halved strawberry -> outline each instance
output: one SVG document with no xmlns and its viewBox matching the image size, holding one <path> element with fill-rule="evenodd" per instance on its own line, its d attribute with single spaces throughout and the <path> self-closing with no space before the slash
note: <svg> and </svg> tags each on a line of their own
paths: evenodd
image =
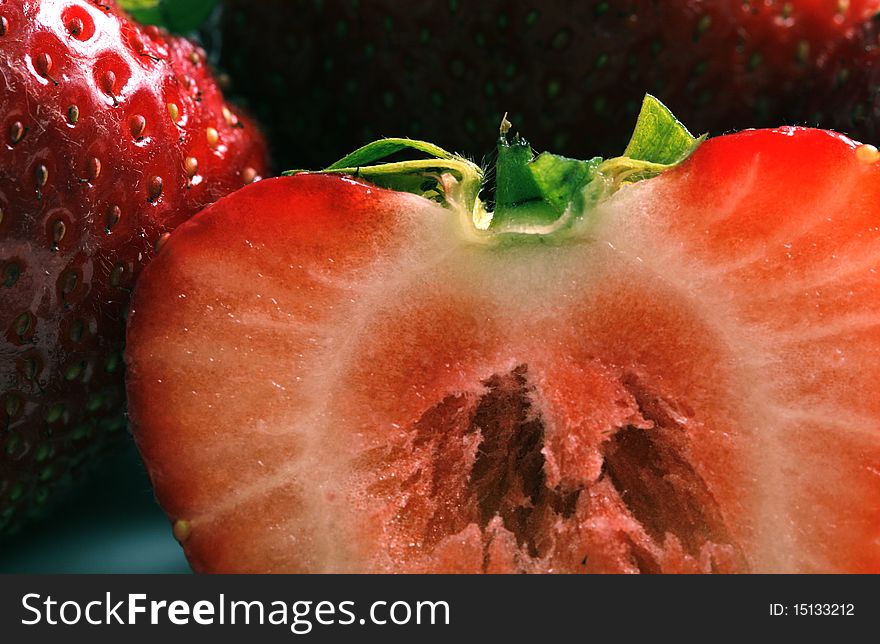
<svg viewBox="0 0 880 644">
<path fill-rule="evenodd" d="M 650 100 L 625 157 L 584 162 L 532 152 L 521 140 L 500 146 L 495 213 L 487 214 L 476 196 L 474 166 L 423 143 L 385 141 L 354 153 L 329 170 L 340 174 L 306 174 L 264 181 L 227 197 L 178 228 L 136 287 L 128 335 L 129 397 L 132 424 L 158 495 L 196 571 L 665 572 L 880 571 L 880 400 L 880 237 L 877 226 L 880 172 L 877 151 L 827 131 L 792 128 L 743 132 L 698 143 Z M 367 162 L 408 144 L 437 158 L 372 166 Z M 392 190 L 343 174 L 353 169 Z"/>
</svg>

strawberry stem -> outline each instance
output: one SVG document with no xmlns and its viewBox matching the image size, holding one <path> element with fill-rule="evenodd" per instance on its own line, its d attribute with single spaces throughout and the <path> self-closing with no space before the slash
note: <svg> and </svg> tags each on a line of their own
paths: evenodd
<svg viewBox="0 0 880 644">
<path fill-rule="evenodd" d="M 563 216 L 567 209 L 575 203 L 579 209 L 584 205 L 580 195 L 583 190 L 594 178 L 601 159 L 597 158 L 586 161 L 572 159 L 548 153 L 542 153 L 536 157 L 529 144 L 517 135 L 510 143 L 503 134 L 499 140 L 496 167 L 496 181 L 495 204 L 491 228 L 496 231 L 542 234 Z"/>
<path fill-rule="evenodd" d="M 605 161 L 597 157 L 585 162 L 544 152 L 536 156 L 527 142 L 517 136 L 509 144 L 504 128 L 499 142 L 496 169 L 496 201 L 489 228 L 494 232 L 545 236 L 556 234 L 586 217 L 599 201 L 606 199 L 624 185 L 655 176 L 681 162 L 691 154 L 704 138 L 695 138 L 658 99 L 646 94 L 632 137 L 623 155 Z"/>
<path fill-rule="evenodd" d="M 599 201 L 607 198 L 624 185 L 655 176 L 685 160 L 705 137 L 694 138 L 663 104 L 650 95 L 646 95 L 634 132 L 623 156 L 602 161 L 599 157 L 584 161 L 544 152 L 536 156 L 528 143 L 518 135 L 508 142 L 509 121 L 503 120 L 495 170 L 495 200 L 493 212 L 488 212 L 479 197 L 483 180 L 482 169 L 472 162 L 427 142 L 401 138 L 382 139 L 363 146 L 322 171 L 359 176 L 385 188 L 417 194 L 442 203 L 463 215 L 468 236 L 484 241 L 506 235 L 546 236 L 559 234 L 585 219 Z M 428 158 L 387 162 L 387 158 L 401 152 L 415 152 Z M 289 175 L 308 171 L 294 170 L 283 173 Z"/>
<path fill-rule="evenodd" d="M 468 160 L 450 153 L 435 145 L 423 141 L 401 138 L 389 138 L 375 141 L 356 150 L 325 169 L 321 172 L 341 173 L 363 178 L 385 188 L 418 194 L 468 212 L 477 227 L 486 214 L 479 196 L 484 174 L 480 167 Z M 407 151 L 428 155 L 429 158 L 391 162 L 376 163 L 395 154 Z M 292 170 L 282 174 L 291 175 L 308 171 Z"/>
</svg>

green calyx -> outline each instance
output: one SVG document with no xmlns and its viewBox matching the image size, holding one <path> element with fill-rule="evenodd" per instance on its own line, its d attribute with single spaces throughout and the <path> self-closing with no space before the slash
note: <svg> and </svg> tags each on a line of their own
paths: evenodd
<svg viewBox="0 0 880 644">
<path fill-rule="evenodd" d="M 138 21 L 144 24 L 150 24 L 164 27 L 175 33 L 188 33 L 194 31 L 204 24 L 220 0 L 119 0 L 119 5 Z"/>
<path fill-rule="evenodd" d="M 494 231 L 527 234 L 548 234 L 555 231 L 568 211 L 582 213 L 590 206 L 586 188 L 595 180 L 602 159 L 597 157 L 586 161 L 576 160 L 545 152 L 536 156 L 529 144 L 518 136 L 510 143 L 503 134 L 499 140 L 496 173 L 495 206 L 490 226 Z"/>
<path fill-rule="evenodd" d="M 490 218 L 478 196 L 483 183 L 483 173 L 481 168 L 472 162 L 427 142 L 400 138 L 386 138 L 368 144 L 356 150 L 320 172 L 325 173 L 342 173 L 366 179 L 384 188 L 417 194 L 441 203 L 461 212 L 479 229 L 486 229 Z M 394 162 L 376 163 L 402 151 L 424 154 L 427 158 Z M 293 170 L 282 173 L 287 176 L 307 172 L 303 170 Z"/>
<path fill-rule="evenodd" d="M 470 237 L 484 240 L 515 236 L 562 236 L 577 223 L 587 220 L 595 206 L 625 185 L 653 177 L 681 163 L 698 147 L 705 137 L 694 138 L 662 103 L 652 96 L 646 95 L 631 140 L 622 156 L 604 160 L 598 157 L 584 161 L 544 152 L 536 155 L 528 143 L 518 136 L 507 141 L 508 121 L 503 120 L 495 169 L 494 209 L 489 213 L 479 195 L 485 188 L 483 170 L 474 163 L 428 143 L 406 139 L 382 139 L 361 148 L 320 172 L 342 173 L 364 178 L 382 187 L 418 194 L 441 203 L 461 214 Z M 389 162 L 380 161 L 402 151 L 415 152 L 428 158 Z M 296 170 L 284 173 L 288 175 L 304 172 Z"/>
</svg>

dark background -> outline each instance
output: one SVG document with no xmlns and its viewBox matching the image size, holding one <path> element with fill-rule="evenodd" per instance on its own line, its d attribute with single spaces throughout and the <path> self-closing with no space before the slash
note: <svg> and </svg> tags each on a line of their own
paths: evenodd
<svg viewBox="0 0 880 644">
<path fill-rule="evenodd" d="M 76 486 L 48 517 L 30 522 L 15 536 L 0 539 L 0 573 L 172 573 L 189 571 L 182 550 L 173 538 L 169 523 L 154 500 L 147 476 L 131 438 L 126 435 L 125 442 L 91 473 L 81 485 Z"/>
</svg>

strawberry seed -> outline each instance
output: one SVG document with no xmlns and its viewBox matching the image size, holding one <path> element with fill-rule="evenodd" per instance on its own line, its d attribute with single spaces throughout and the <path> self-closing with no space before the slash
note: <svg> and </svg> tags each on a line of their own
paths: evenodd
<svg viewBox="0 0 880 644">
<path fill-rule="evenodd" d="M 11 394 L 6 397 L 5 406 L 5 410 L 8 417 L 11 418 L 15 416 L 18 412 L 21 406 L 21 400 L 17 395 Z"/>
<path fill-rule="evenodd" d="M 42 200 L 42 189 L 46 184 L 48 180 L 48 168 L 43 164 L 38 164 L 35 169 L 35 173 L 36 193 L 38 200 Z"/>
<path fill-rule="evenodd" d="M 22 139 L 26 131 L 23 125 L 20 121 L 15 121 L 10 125 L 9 134 L 9 138 L 12 145 L 19 143 Z"/>
<path fill-rule="evenodd" d="M 863 163 L 870 164 L 880 161 L 880 150 L 873 145 L 868 144 L 864 144 L 856 148 L 856 155 L 859 161 Z"/>
<path fill-rule="evenodd" d="M 72 17 L 67 23 L 66 27 L 70 35 L 77 37 L 82 33 L 84 28 L 82 20 L 78 17 Z"/>
<path fill-rule="evenodd" d="M 146 125 L 146 121 L 144 116 L 138 114 L 132 116 L 129 121 L 130 132 L 133 138 L 138 141 L 142 139 Z"/>
<path fill-rule="evenodd" d="M 88 178 L 91 183 L 95 182 L 100 175 L 101 171 L 101 164 L 100 160 L 95 157 L 91 157 L 87 163 L 87 172 Z"/>
<path fill-rule="evenodd" d="M 109 70 L 102 74 L 100 81 L 101 90 L 113 99 L 114 106 L 118 106 L 118 101 L 115 95 L 116 76 L 114 72 Z"/>
<path fill-rule="evenodd" d="M 153 176 L 149 181 L 148 188 L 148 193 L 147 200 L 151 203 L 156 201 L 161 196 L 163 189 L 163 181 L 161 177 L 157 176 Z"/>
<path fill-rule="evenodd" d="M 170 236 L 170 232 L 165 232 L 160 235 L 157 239 L 154 245 L 154 252 L 159 252 L 166 242 Z"/>
<path fill-rule="evenodd" d="M 71 341 L 75 343 L 80 341 L 82 338 L 84 330 L 84 321 L 81 319 L 76 319 L 72 324 L 70 330 L 69 337 Z"/>
<path fill-rule="evenodd" d="M 191 533 L 191 526 L 189 522 L 185 520 L 177 520 L 173 526 L 173 535 L 178 542 L 185 542 L 189 537 Z"/>
<path fill-rule="evenodd" d="M 15 334 L 21 339 L 23 339 L 31 329 L 34 322 L 34 315 L 28 311 L 25 311 L 18 316 L 13 323 L 13 329 Z"/>
<path fill-rule="evenodd" d="M 47 411 L 45 416 L 46 422 L 51 423 L 55 422 L 61 418 L 64 412 L 64 403 L 56 403 L 50 407 Z"/>
<path fill-rule="evenodd" d="M 17 281 L 21 273 L 21 269 L 19 265 L 13 262 L 9 262 L 4 269 L 3 282 L 3 287 L 12 287 Z"/>
<path fill-rule="evenodd" d="M 66 225 L 63 220 L 58 219 L 54 222 L 52 231 L 53 241 L 53 249 L 57 250 L 59 244 L 64 237 L 66 233 Z"/>
<path fill-rule="evenodd" d="M 120 221 L 121 217 L 121 208 L 117 205 L 109 207 L 106 216 L 106 232 L 110 232 L 110 229 L 116 225 Z"/>
</svg>

